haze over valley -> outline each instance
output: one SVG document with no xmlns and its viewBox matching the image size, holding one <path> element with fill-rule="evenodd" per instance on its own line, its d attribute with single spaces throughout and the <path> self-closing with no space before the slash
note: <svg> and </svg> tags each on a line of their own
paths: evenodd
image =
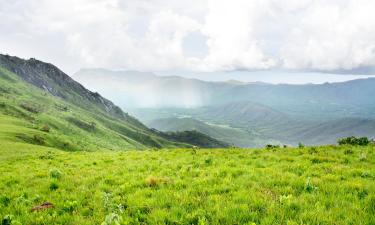
<svg viewBox="0 0 375 225">
<path fill-rule="evenodd" d="M 260 147 L 269 143 L 291 145 L 296 145 L 300 142 L 310 145 L 335 143 L 338 138 L 355 135 L 375 136 L 374 112 L 375 108 L 375 79 L 370 76 L 360 77 L 354 77 L 347 75 L 337 75 L 348 81 L 336 82 L 328 82 L 330 76 L 326 75 L 325 82 L 314 84 L 273 84 L 262 82 L 245 82 L 236 80 L 218 81 L 206 81 L 178 76 L 159 76 L 149 72 L 123 71 L 111 71 L 103 69 L 84 69 L 76 73 L 73 77 L 86 86 L 101 93 L 149 126 L 164 131 L 196 130 L 239 147 Z M 299 74 L 306 80 L 315 75 Z"/>
</svg>

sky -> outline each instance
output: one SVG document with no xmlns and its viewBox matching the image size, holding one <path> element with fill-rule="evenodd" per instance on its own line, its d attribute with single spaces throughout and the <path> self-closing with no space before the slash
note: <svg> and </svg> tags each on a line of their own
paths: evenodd
<svg viewBox="0 0 375 225">
<path fill-rule="evenodd" d="M 375 0 L 188 0 L 26 0 L 0 0 L 0 53 L 14 55 L 26 58 L 32 57 L 55 64 L 66 72 L 72 74 L 81 68 L 101 68 L 146 71 L 189 71 L 198 73 L 232 71 L 286 71 L 319 72 L 319 74 L 340 74 L 375 73 Z"/>
</svg>

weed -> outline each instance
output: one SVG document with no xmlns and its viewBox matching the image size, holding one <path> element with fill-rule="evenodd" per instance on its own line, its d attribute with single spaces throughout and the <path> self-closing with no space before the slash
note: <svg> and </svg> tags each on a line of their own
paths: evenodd
<svg viewBox="0 0 375 225">
<path fill-rule="evenodd" d="M 100 224 L 103 225 L 118 225 L 122 224 L 123 219 L 122 218 L 121 216 L 115 213 L 110 213 L 110 214 L 106 216 L 104 221 Z"/>
<path fill-rule="evenodd" d="M 309 193 L 311 193 L 315 191 L 316 189 L 317 191 L 317 187 L 312 184 L 310 176 L 307 180 L 305 187 L 305 190 Z"/>
<path fill-rule="evenodd" d="M 362 161 L 367 161 L 367 157 L 366 153 L 362 152 L 361 153 L 359 157 L 359 160 Z"/>
</svg>

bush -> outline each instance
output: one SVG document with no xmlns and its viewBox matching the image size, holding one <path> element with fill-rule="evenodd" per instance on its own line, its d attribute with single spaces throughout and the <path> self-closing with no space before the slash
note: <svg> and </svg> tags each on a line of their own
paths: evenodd
<svg viewBox="0 0 375 225">
<path fill-rule="evenodd" d="M 40 129 L 41 131 L 46 132 L 50 132 L 50 126 L 48 124 L 44 124 Z"/>
<path fill-rule="evenodd" d="M 52 191 L 54 191 L 58 189 L 59 187 L 57 183 L 55 182 L 51 182 L 49 186 L 49 189 Z"/>
<path fill-rule="evenodd" d="M 303 143 L 299 142 L 301 143 L 298 143 L 298 148 L 300 148 L 301 149 L 305 147 Z"/>
<path fill-rule="evenodd" d="M 38 135 L 34 135 L 33 138 L 33 142 L 37 144 L 42 145 L 45 143 L 44 138 Z"/>
<path fill-rule="evenodd" d="M 278 145 L 267 144 L 265 147 L 267 147 L 265 148 L 270 150 L 271 149 L 277 149 L 281 147 Z"/>
<path fill-rule="evenodd" d="M 39 113 L 41 112 L 41 108 L 39 106 L 31 104 L 32 103 L 23 103 L 19 105 L 21 106 L 21 107 L 27 111 L 33 113 Z"/>
<path fill-rule="evenodd" d="M 370 140 L 366 137 L 361 137 L 357 138 L 357 137 L 352 136 L 350 137 L 342 138 L 338 140 L 338 144 L 341 145 L 355 145 L 366 146 L 370 144 Z"/>
</svg>

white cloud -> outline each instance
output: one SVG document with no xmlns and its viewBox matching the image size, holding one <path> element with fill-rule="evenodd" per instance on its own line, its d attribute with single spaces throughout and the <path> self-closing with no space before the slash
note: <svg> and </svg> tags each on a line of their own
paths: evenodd
<svg viewBox="0 0 375 225">
<path fill-rule="evenodd" d="M 315 1 L 307 8 L 303 10 L 303 17 L 295 23 L 285 41 L 281 47 L 282 51 L 280 55 L 284 62 L 284 66 L 288 68 L 328 70 L 348 70 L 363 66 L 375 66 L 375 17 L 373 11 L 375 7 L 375 1 L 367 0 L 350 0 L 348 1 Z"/>
<path fill-rule="evenodd" d="M 219 70 L 283 68 L 305 70 L 347 70 L 375 66 L 375 17 L 372 11 L 375 7 L 375 0 L 288 0 L 284 1 L 272 0 L 195 0 L 187 1 L 163 0 L 23 0 L 0 1 L 0 51 L 25 57 L 34 57 L 53 62 L 72 73 L 80 67 L 101 67 L 149 71 L 156 70 L 197 70 L 212 71 Z M 184 43 L 186 36 L 197 34 L 207 46 L 198 45 L 202 50 L 201 54 L 195 53 L 200 49 Z M 193 48 L 193 54 L 186 54 L 186 46 Z"/>
</svg>

